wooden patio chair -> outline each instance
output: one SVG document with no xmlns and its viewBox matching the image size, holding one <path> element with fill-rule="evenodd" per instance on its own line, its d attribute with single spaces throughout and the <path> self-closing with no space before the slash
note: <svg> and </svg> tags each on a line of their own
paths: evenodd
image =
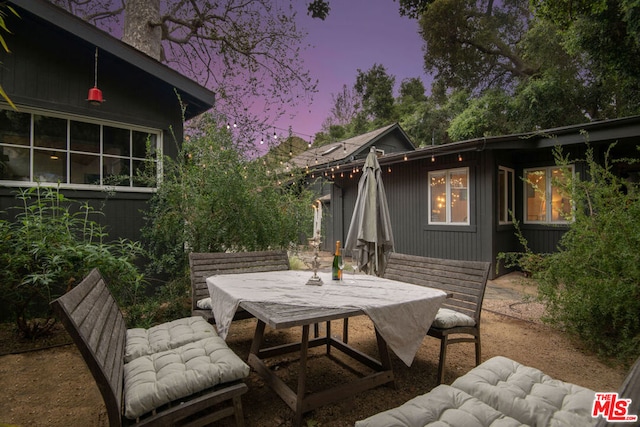
<svg viewBox="0 0 640 427">
<path fill-rule="evenodd" d="M 384 277 L 409 283 L 440 289 L 451 295 L 443 304 L 426 335 L 440 339 L 440 354 L 437 378 L 440 385 L 444 380 L 447 345 L 464 342 L 471 342 L 475 344 L 475 356 L 476 366 L 481 363 L 481 346 L 480 323 L 481 310 L 491 263 L 485 262 L 440 259 L 396 253 L 392 253 L 386 268 Z"/>
<path fill-rule="evenodd" d="M 208 253 L 189 253 L 192 300 L 192 315 L 200 315 L 211 323 L 215 323 L 214 315 L 206 301 L 210 296 L 206 281 L 207 277 L 218 274 L 228 274 L 288 270 L 289 266 L 287 250 L 271 250 L 269 251 L 262 251 L 227 253 L 220 252 Z M 239 308 L 233 320 L 245 319 L 253 316 L 246 310 Z"/>
<path fill-rule="evenodd" d="M 79 285 L 51 303 L 54 310 L 73 339 L 95 380 L 103 398 L 111 427 L 117 427 L 129 425 L 176 426 L 180 425 L 203 426 L 233 415 L 238 426 L 244 426 L 241 397 L 249 389 L 241 379 L 249 375 L 249 367 L 229 349 L 220 337 L 205 338 L 180 347 L 139 357 L 125 364 L 126 330 L 125 321 L 119 308 L 98 270 L 94 269 Z M 155 363 L 158 358 L 162 363 Z"/>
</svg>

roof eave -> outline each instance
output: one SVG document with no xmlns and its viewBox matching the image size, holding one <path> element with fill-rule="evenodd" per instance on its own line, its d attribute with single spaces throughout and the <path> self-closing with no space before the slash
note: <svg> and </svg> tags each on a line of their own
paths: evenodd
<svg viewBox="0 0 640 427">
<path fill-rule="evenodd" d="M 113 37 L 107 33 L 75 16 L 67 11 L 44 0 L 10 0 L 15 5 L 46 21 L 50 24 L 70 33 L 79 38 L 113 55 L 151 75 L 165 82 L 169 85 L 188 97 L 187 119 L 194 117 L 212 108 L 215 102 L 215 93 L 131 46 Z"/>
</svg>

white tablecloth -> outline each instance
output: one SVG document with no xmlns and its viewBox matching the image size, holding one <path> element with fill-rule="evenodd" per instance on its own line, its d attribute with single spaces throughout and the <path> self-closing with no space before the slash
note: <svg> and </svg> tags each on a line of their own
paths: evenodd
<svg viewBox="0 0 640 427">
<path fill-rule="evenodd" d="M 330 273 L 318 273 L 325 284 L 321 286 L 304 285 L 313 273 L 306 271 L 284 271 L 218 275 L 207 278 L 207 283 L 212 301 L 212 307 L 219 335 L 226 338 L 233 317 L 241 301 L 256 302 L 269 302 L 304 306 L 334 308 L 359 308 L 370 317 L 379 332 L 392 350 L 406 365 L 410 366 L 439 308 L 447 296 L 444 291 L 385 279 L 374 276 L 356 275 L 354 279 L 347 276 L 343 282 L 332 281 Z"/>
</svg>

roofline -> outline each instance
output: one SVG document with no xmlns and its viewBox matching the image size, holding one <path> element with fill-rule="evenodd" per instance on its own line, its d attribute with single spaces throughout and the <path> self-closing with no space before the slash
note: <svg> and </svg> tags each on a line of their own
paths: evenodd
<svg viewBox="0 0 640 427">
<path fill-rule="evenodd" d="M 211 108 L 215 102 L 215 94 L 205 87 L 129 45 L 91 24 L 55 5 L 45 0 L 9 0 L 15 5 L 39 17 L 52 25 L 62 29 L 87 42 L 119 58 L 153 76 L 158 78 L 177 89 L 191 96 Z M 194 116 L 206 111 L 206 109 L 198 112 Z"/>
<path fill-rule="evenodd" d="M 589 141 L 596 142 L 605 139 L 609 140 L 627 136 L 621 132 L 617 132 L 612 135 L 600 135 L 604 131 L 621 128 L 631 129 L 633 134 L 640 136 L 640 115 L 621 118 L 602 120 L 575 125 L 571 125 L 526 133 L 484 137 L 419 148 L 413 151 L 394 153 L 378 157 L 379 165 L 389 165 L 410 160 L 416 160 L 438 156 L 462 153 L 472 151 L 483 151 L 487 149 L 512 149 L 525 148 L 532 149 L 550 147 L 558 145 L 568 145 L 586 142 L 586 137 L 581 134 L 583 130 L 589 134 Z M 365 163 L 363 159 L 343 164 L 350 166 L 358 166 Z M 315 170 L 321 172 L 332 168 L 319 165 Z M 591 137 L 595 134 L 596 138 Z"/>
</svg>

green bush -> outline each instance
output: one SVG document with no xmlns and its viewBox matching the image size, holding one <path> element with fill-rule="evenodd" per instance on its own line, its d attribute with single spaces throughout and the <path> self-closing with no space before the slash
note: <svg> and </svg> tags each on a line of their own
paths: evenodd
<svg viewBox="0 0 640 427">
<path fill-rule="evenodd" d="M 165 158 L 163 166 L 163 177 L 146 213 L 147 225 L 143 231 L 151 259 L 150 271 L 156 273 L 166 273 L 172 278 L 181 277 L 188 268 L 187 253 L 192 252 L 249 251 L 288 247 L 291 242 L 295 242 L 302 231 L 311 225 L 311 194 L 298 185 L 296 179 L 284 165 L 268 166 L 261 160 L 251 160 L 244 157 L 235 144 L 232 136 L 225 126 L 220 126 L 212 116 L 208 116 L 201 124 L 197 132 L 182 143 L 177 159 Z"/>
<path fill-rule="evenodd" d="M 564 184 L 564 190 L 570 194 L 576 207 L 574 221 L 559 243 L 559 251 L 546 257 L 545 268 L 534 275 L 540 283 L 540 295 L 547 304 L 550 320 L 576 335 L 592 349 L 605 356 L 612 356 L 622 360 L 636 357 L 640 350 L 640 250 L 640 190 L 637 184 L 626 181 L 613 174 L 608 152 L 603 166 L 594 161 L 593 150 L 589 147 L 585 161 L 588 176 L 582 179 L 576 176 Z M 569 161 L 558 149 L 555 162 L 560 165 L 567 165 Z"/>
<path fill-rule="evenodd" d="M 101 226 L 89 217 L 101 213 L 94 210 L 86 203 L 81 204 L 68 199 L 55 188 L 45 188 L 38 186 L 19 191 L 16 199 L 20 202 L 19 211 L 14 220 L 0 220 L 0 282 L 0 300 L 17 322 L 18 329 L 24 337 L 35 338 L 47 332 L 55 323 L 48 303 L 70 289 L 92 269 L 97 267 L 110 285 L 111 290 L 121 307 L 130 307 L 138 303 L 144 289 L 144 280 L 133 263 L 134 259 L 143 252 L 139 243 L 123 240 L 105 244 L 107 234 Z"/>
</svg>

